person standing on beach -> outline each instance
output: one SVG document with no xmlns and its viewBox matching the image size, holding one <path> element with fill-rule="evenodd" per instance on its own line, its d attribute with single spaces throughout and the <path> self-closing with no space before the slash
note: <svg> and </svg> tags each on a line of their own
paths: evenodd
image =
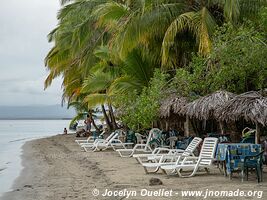
<svg viewBox="0 0 267 200">
<path fill-rule="evenodd" d="M 87 117 L 85 121 L 86 127 L 86 132 L 90 132 L 91 128 L 91 125 L 92 121 L 89 115 L 87 115 Z"/>
</svg>

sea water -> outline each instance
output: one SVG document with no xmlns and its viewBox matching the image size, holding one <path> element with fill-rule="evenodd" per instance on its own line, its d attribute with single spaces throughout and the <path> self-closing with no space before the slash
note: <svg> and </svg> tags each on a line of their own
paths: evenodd
<svg viewBox="0 0 267 200">
<path fill-rule="evenodd" d="M 21 160 L 21 156 L 20 158 L 22 152 L 21 148 L 23 144 L 27 141 L 40 138 L 59 134 L 63 134 L 63 129 L 68 127 L 70 120 L 0 120 L 0 187 L 0 197 L 6 192 L 12 190 L 12 185 L 14 181 L 19 175 L 22 169 Z"/>
</svg>

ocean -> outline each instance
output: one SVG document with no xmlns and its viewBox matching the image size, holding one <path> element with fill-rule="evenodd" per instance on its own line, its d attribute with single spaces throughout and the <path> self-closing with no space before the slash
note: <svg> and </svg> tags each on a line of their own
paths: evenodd
<svg viewBox="0 0 267 200">
<path fill-rule="evenodd" d="M 12 185 L 14 181 L 19 175 L 22 169 L 21 160 L 21 148 L 23 144 L 27 141 L 44 137 L 51 136 L 64 133 L 63 132 L 64 127 L 68 128 L 70 120 L 0 120 L 0 186 L 0 197 L 6 192 L 12 190 Z"/>
</svg>

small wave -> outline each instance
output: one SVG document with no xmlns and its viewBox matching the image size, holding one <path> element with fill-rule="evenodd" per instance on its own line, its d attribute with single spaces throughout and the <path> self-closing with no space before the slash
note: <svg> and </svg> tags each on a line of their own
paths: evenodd
<svg viewBox="0 0 267 200">
<path fill-rule="evenodd" d="M 9 143 L 21 141 L 25 140 L 34 139 L 36 138 L 34 137 L 30 137 L 28 138 L 23 138 L 9 141 Z"/>
<path fill-rule="evenodd" d="M 0 168 L 0 172 L 8 168 L 5 167 L 4 168 Z"/>
</svg>

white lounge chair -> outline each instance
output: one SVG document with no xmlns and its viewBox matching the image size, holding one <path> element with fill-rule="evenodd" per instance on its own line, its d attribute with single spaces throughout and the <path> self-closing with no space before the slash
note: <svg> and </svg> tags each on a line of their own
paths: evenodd
<svg viewBox="0 0 267 200">
<path fill-rule="evenodd" d="M 197 171 L 201 169 L 205 169 L 208 173 L 208 169 L 212 166 L 212 163 L 214 159 L 217 145 L 218 141 L 218 138 L 208 137 L 206 138 L 205 138 L 203 143 L 199 157 L 185 157 L 181 162 L 177 161 L 175 164 L 169 165 L 163 165 L 162 164 L 161 169 L 165 171 L 170 170 L 173 172 L 175 171 L 180 177 L 191 177 L 195 175 Z M 182 175 L 182 171 L 188 171 L 189 169 L 190 173 L 191 174 L 186 175 Z"/>
<path fill-rule="evenodd" d="M 134 158 L 141 164 L 145 161 L 150 161 L 155 159 L 156 158 L 160 157 L 162 155 L 168 154 L 169 152 L 173 150 L 173 149 L 166 148 L 160 147 L 158 147 L 154 149 L 151 153 L 141 154 L 134 154 L 133 157 Z"/>
<path fill-rule="evenodd" d="M 190 143 L 185 150 L 179 149 L 174 149 L 167 154 L 163 155 L 154 155 L 154 160 L 150 160 L 153 162 L 147 163 L 142 163 L 142 167 L 143 166 L 146 173 L 151 173 L 148 171 L 148 167 L 150 170 L 151 168 L 155 170 L 151 171 L 154 173 L 158 171 L 162 165 L 166 165 L 175 164 L 182 158 L 190 156 L 194 156 L 194 152 L 199 145 L 202 141 L 202 139 L 198 137 L 195 137 Z"/>
<path fill-rule="evenodd" d="M 190 143 L 186 149 L 185 150 L 181 149 L 175 149 L 161 148 L 161 147 L 154 149 L 152 153 L 150 154 L 136 154 L 132 156 L 137 159 L 138 162 L 142 164 L 143 163 L 143 159 L 147 159 L 144 161 L 153 161 L 151 162 L 158 161 L 162 156 L 163 155 L 172 155 L 176 154 L 176 155 L 180 154 L 180 155 L 184 153 L 185 157 L 187 155 L 194 155 L 193 153 L 202 140 L 201 138 L 197 137 L 195 137 Z"/>
<path fill-rule="evenodd" d="M 160 130 L 156 128 L 154 128 L 150 130 L 149 135 L 147 139 L 146 144 L 137 144 L 133 147 L 135 148 L 129 149 L 118 149 L 116 150 L 122 158 L 123 157 L 132 157 L 134 153 L 138 151 L 145 152 L 152 152 L 152 150 L 149 143 L 151 141 L 152 137 L 152 135 L 156 132 L 160 132 Z"/>
<path fill-rule="evenodd" d="M 94 149 L 94 148 L 98 142 L 107 142 L 113 138 L 116 133 L 117 133 L 119 132 L 115 131 L 113 132 L 105 139 L 97 139 L 92 143 L 81 143 L 81 147 L 86 151 L 88 151 L 90 149 Z M 118 135 L 115 136 L 118 137 Z"/>
<path fill-rule="evenodd" d="M 114 152 L 115 151 L 117 147 L 124 148 L 125 150 L 127 145 L 131 145 L 134 143 L 125 143 L 118 139 L 117 139 L 120 134 L 120 133 L 117 132 L 109 141 L 98 141 L 94 146 L 92 149 L 94 150 L 92 151 L 96 151 L 105 150 L 109 148 L 113 148 Z"/>
<path fill-rule="evenodd" d="M 101 139 L 101 138 L 105 133 L 105 131 L 102 131 L 100 135 L 99 134 L 98 138 L 94 139 L 96 138 L 94 136 L 90 136 L 86 139 L 75 140 L 76 143 L 80 145 L 91 143 L 95 143 L 94 142 L 96 139 Z"/>
</svg>

